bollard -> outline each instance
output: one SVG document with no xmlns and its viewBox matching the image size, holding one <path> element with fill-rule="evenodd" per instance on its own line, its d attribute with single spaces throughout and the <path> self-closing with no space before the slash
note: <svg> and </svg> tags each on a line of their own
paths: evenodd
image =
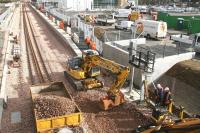
<svg viewBox="0 0 200 133">
<path fill-rule="evenodd" d="M 57 27 L 58 25 L 59 27 L 60 22 L 58 19 L 56 22 Z"/>
<path fill-rule="evenodd" d="M 92 50 L 96 50 L 96 43 L 91 41 L 90 42 L 90 47 Z"/>
<path fill-rule="evenodd" d="M 55 17 L 52 17 L 53 22 L 56 23 L 56 21 Z"/>
<path fill-rule="evenodd" d="M 89 45 L 90 43 L 90 37 L 87 36 L 85 39 L 85 43 Z"/>
</svg>

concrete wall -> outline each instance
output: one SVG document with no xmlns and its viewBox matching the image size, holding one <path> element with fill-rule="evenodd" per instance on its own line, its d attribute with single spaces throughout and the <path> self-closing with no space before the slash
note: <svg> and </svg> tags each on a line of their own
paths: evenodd
<svg viewBox="0 0 200 133">
<path fill-rule="evenodd" d="M 138 45 L 142 44 L 146 44 L 146 38 L 140 38 L 136 39 L 124 40 L 117 41 L 115 41 L 114 40 L 113 45 L 117 46 L 117 47 L 122 49 L 126 51 L 128 50 L 130 43 L 131 42 L 133 42 L 133 44 L 137 44 Z"/>
<path fill-rule="evenodd" d="M 117 47 L 118 46 L 113 46 L 111 42 L 107 42 L 103 44 L 103 57 L 107 58 L 108 59 L 112 60 L 120 64 L 127 66 L 129 65 L 128 61 L 129 55 L 128 57 L 128 52 Z"/>
<path fill-rule="evenodd" d="M 177 55 L 169 56 L 164 58 L 160 58 L 156 59 L 154 67 L 154 72 L 148 75 L 142 71 L 143 70 L 137 68 L 133 68 L 134 72 L 133 74 L 134 74 L 133 82 L 135 87 L 137 88 L 141 88 L 143 84 L 143 80 L 145 79 L 145 76 L 147 76 L 148 83 L 152 83 L 151 82 L 156 80 L 157 79 L 170 69 L 171 67 L 177 63 L 182 61 L 191 59 L 194 57 L 195 53 L 193 52 L 188 52 L 190 53 L 186 53 Z M 120 64 L 127 66 L 129 66 L 128 60 L 129 62 L 129 57 L 128 52 L 112 44 L 112 42 L 105 42 L 107 43 L 103 44 L 103 56 L 108 59 L 112 60 Z M 130 78 L 131 74 L 130 76 L 129 74 L 129 80 Z"/>
<path fill-rule="evenodd" d="M 188 52 L 190 53 L 186 53 L 178 55 L 169 56 L 164 58 L 160 58 L 156 59 L 154 66 L 154 72 L 150 74 L 145 73 L 141 70 L 137 68 L 134 68 L 134 83 L 135 87 L 140 88 L 141 88 L 143 84 L 141 83 L 145 80 L 145 76 L 146 76 L 148 83 L 149 84 L 154 81 L 161 77 L 164 73 L 165 73 L 172 67 L 177 63 L 179 63 L 179 62 L 191 59 L 195 56 L 195 53 L 193 52 Z"/>
<path fill-rule="evenodd" d="M 113 45 L 113 42 L 107 42 L 103 44 L 103 57 L 105 57 L 106 58 L 114 61 L 125 66 L 127 66 L 131 67 L 128 62 L 129 62 L 129 53 L 126 51 L 120 48 L 115 45 Z M 136 74 L 138 75 L 134 77 L 134 85 L 139 86 L 141 86 L 142 73 L 141 73 L 137 71 L 136 72 L 134 71 L 138 69 L 133 69 L 135 75 Z M 129 79 L 131 79 L 132 74 L 129 74 L 128 80 Z M 131 41 L 127 41 L 128 43 Z"/>
<path fill-rule="evenodd" d="M 154 67 L 154 71 L 150 76 L 152 77 L 149 77 L 149 81 L 153 81 L 157 79 L 161 76 L 166 72 L 173 66 L 177 63 L 182 61 L 192 59 L 195 55 L 195 53 L 194 52 L 190 52 L 188 53 L 180 54 L 178 55 L 168 56 L 164 58 L 160 58 L 156 59 L 156 61 Z"/>
</svg>

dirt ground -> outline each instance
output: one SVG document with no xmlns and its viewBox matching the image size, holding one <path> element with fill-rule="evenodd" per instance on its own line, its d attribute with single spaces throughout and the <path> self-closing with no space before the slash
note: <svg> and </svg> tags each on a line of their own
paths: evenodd
<svg viewBox="0 0 200 133">
<path fill-rule="evenodd" d="M 194 59 L 190 60 L 189 60 L 181 62 L 172 67 L 167 73 L 167 75 L 171 76 L 172 77 L 176 78 L 186 83 L 187 84 L 188 84 L 199 90 L 200 90 L 200 60 Z"/>
<path fill-rule="evenodd" d="M 129 133 L 133 131 L 137 126 L 142 125 L 149 124 L 150 122 L 148 119 L 136 110 L 135 104 L 128 103 L 124 103 L 124 104 L 107 111 L 100 109 L 99 104 L 99 98 L 106 95 L 105 91 L 101 90 L 89 90 L 91 91 L 77 93 L 74 97 L 76 102 L 84 114 L 84 122 L 85 124 L 86 122 L 89 127 L 89 129 L 87 129 L 89 133 Z"/>
<path fill-rule="evenodd" d="M 171 90 L 173 99 L 176 105 L 181 105 L 185 107 L 186 111 L 193 114 L 199 113 L 200 109 L 200 103 L 199 105 L 200 99 L 199 101 L 200 95 L 200 60 L 194 59 L 190 60 L 189 60 L 178 63 L 175 65 L 168 71 L 162 76 L 158 79 L 156 83 L 160 83 L 164 87 L 168 86 L 170 89 Z"/>
</svg>

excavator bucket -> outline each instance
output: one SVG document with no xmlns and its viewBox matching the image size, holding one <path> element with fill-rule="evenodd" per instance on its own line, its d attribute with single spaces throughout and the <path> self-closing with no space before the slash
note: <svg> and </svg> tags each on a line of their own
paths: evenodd
<svg viewBox="0 0 200 133">
<path fill-rule="evenodd" d="M 104 110 L 108 110 L 125 102 L 124 95 L 120 92 L 118 95 L 117 93 L 114 99 L 112 98 L 110 97 L 112 96 L 107 96 L 100 99 L 100 108 Z"/>
<path fill-rule="evenodd" d="M 109 98 L 108 96 L 101 98 L 100 101 L 100 108 L 104 110 L 107 110 L 113 107 L 114 106 L 114 102 L 110 99 Z"/>
</svg>

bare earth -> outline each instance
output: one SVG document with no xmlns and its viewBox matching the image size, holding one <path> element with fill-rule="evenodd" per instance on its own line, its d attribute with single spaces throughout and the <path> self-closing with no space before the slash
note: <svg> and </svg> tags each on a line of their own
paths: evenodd
<svg viewBox="0 0 200 133">
<path fill-rule="evenodd" d="M 159 78 L 157 82 L 162 84 L 164 86 L 168 86 L 171 90 L 173 96 L 173 100 L 174 100 L 176 105 L 181 105 L 185 107 L 186 111 L 190 112 L 195 114 L 200 112 L 200 67 L 200 60 L 194 59 L 190 60 L 189 60 L 178 63 L 171 68 L 168 72 L 160 78 Z"/>
</svg>

